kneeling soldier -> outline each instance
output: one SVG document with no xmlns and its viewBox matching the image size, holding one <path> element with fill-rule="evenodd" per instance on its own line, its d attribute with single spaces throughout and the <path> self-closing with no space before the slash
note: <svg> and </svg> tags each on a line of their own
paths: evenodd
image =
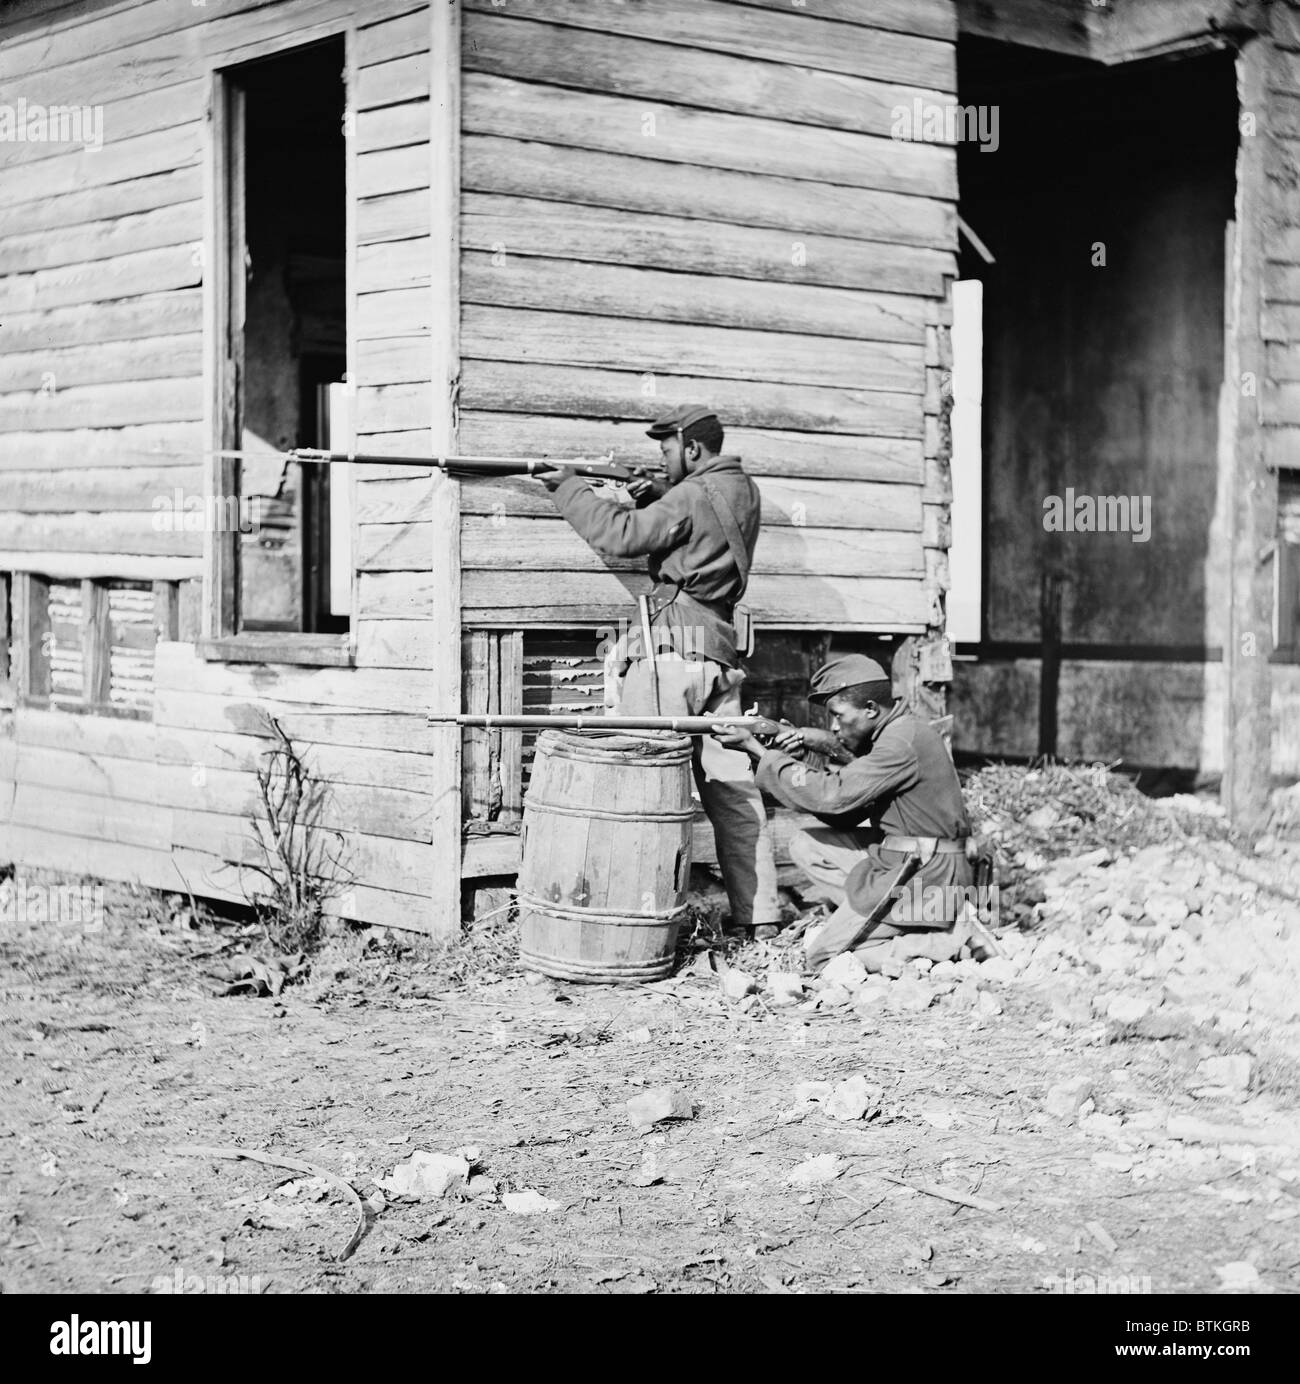
<svg viewBox="0 0 1300 1384">
<path fill-rule="evenodd" d="M 826 704 L 832 718 L 831 736 L 853 757 L 843 766 L 817 770 L 800 762 L 808 749 L 827 750 L 826 731 L 791 729 L 769 749 L 747 732 L 719 729 L 716 737 L 755 760 L 757 785 L 787 806 L 816 814 L 827 826 L 796 833 L 790 844 L 791 859 L 839 905 L 807 955 L 814 966 L 852 945 L 869 969 L 878 969 L 888 939 L 915 930 L 950 931 L 974 878 L 966 853 L 970 828 L 957 775 L 941 735 L 892 696 L 891 683 L 882 666 L 863 655 L 846 655 L 831 660 L 814 674 L 808 700 Z M 882 918 L 862 937 L 863 926 L 873 913 Z M 919 869 L 909 878 L 912 857 L 919 858 Z"/>
</svg>

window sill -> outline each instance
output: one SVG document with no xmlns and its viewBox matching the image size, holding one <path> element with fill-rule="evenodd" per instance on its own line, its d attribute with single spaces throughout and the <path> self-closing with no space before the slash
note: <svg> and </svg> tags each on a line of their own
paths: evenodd
<svg viewBox="0 0 1300 1384">
<path fill-rule="evenodd" d="M 350 634 L 304 634 L 267 632 L 198 640 L 196 647 L 199 656 L 209 661 L 275 663 L 320 667 L 350 667 L 355 666 Z"/>
</svg>

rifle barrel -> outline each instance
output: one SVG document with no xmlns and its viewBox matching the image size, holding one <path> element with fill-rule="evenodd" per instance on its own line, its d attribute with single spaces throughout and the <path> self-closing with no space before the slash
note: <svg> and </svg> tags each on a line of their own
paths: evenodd
<svg viewBox="0 0 1300 1384">
<path fill-rule="evenodd" d="M 464 476 L 489 475 L 538 475 L 559 470 L 568 470 L 580 476 L 626 481 L 633 478 L 633 468 L 616 463 L 541 458 L 448 456 L 444 457 L 420 457 L 338 453 L 300 447 L 287 454 L 296 460 L 318 464 L 341 464 L 382 465 L 441 470 L 449 474 Z M 638 467 L 649 473 L 660 468 Z"/>
<path fill-rule="evenodd" d="M 431 714 L 428 719 L 431 724 L 452 723 L 467 727 L 491 729 L 573 729 L 623 731 L 669 731 L 687 735 L 708 735 L 718 723 L 760 735 L 775 735 L 781 728 L 764 717 L 727 716 L 641 717 L 607 715 L 481 714 L 448 714 Z"/>
</svg>

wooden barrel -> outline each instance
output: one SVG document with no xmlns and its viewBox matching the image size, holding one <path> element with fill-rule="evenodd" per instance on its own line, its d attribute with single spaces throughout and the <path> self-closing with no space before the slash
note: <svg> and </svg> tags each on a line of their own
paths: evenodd
<svg viewBox="0 0 1300 1384">
<path fill-rule="evenodd" d="M 522 862 L 518 885 L 522 964 L 555 978 L 586 982 L 650 981 L 670 974 L 689 879 L 692 817 L 690 741 L 673 733 L 545 730 L 538 738 L 530 785 L 523 806 Z"/>
</svg>

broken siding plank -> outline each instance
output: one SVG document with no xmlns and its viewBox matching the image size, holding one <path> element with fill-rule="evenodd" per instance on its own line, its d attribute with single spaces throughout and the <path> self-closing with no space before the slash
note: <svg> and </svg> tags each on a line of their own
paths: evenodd
<svg viewBox="0 0 1300 1384">
<path fill-rule="evenodd" d="M 750 175 L 771 176 L 950 200 L 956 200 L 956 151 L 933 144 L 788 123 L 781 120 L 726 114 L 530 84 L 469 72 L 465 80 L 464 132 L 501 138 L 530 139 L 637 158 L 723 169 Z"/>
<path fill-rule="evenodd" d="M 738 425 L 906 438 L 922 436 L 922 417 L 916 395 L 796 386 L 697 377 L 685 374 L 661 377 L 659 397 L 707 398 L 722 416 Z M 643 417 L 647 408 L 642 376 L 627 372 L 467 360 L 462 369 L 461 398 L 462 406 L 473 409 L 634 418 Z"/>
<path fill-rule="evenodd" d="M 466 303 L 462 316 L 462 357 L 472 359 L 570 366 L 587 366 L 673 374 L 687 373 L 740 380 L 921 394 L 926 383 L 922 347 L 916 344 L 840 341 L 828 352 L 825 338 L 778 331 L 756 331 L 647 321 L 628 324 L 625 320 L 573 313 L 500 308 Z"/>
<path fill-rule="evenodd" d="M 467 15 L 464 70 L 493 76 L 739 114 L 889 137 L 894 123 L 894 107 L 910 105 L 917 96 L 928 102 L 945 101 L 945 93 L 900 84 L 897 80 L 875 81 L 837 73 L 820 73 L 814 81 L 806 70 L 729 55 L 641 40 L 616 31 L 577 33 L 571 28 L 522 20 L 499 12 Z"/>
<path fill-rule="evenodd" d="M 744 226 L 771 227 L 799 234 L 818 234 L 952 251 L 956 249 L 956 210 L 950 202 L 895 193 L 820 184 L 791 178 L 762 177 L 715 168 L 660 162 L 557 145 L 465 133 L 462 142 L 463 188 L 476 192 L 529 196 L 557 201 L 689 217 Z"/>
<path fill-rule="evenodd" d="M 921 485 L 923 478 L 922 443 L 917 440 L 798 433 L 778 430 L 734 427 L 724 414 L 726 432 L 725 451 L 741 454 L 751 475 L 892 482 Z M 644 433 L 656 411 L 649 400 L 639 419 L 620 422 L 604 419 L 465 411 L 461 413 L 461 444 L 466 455 L 502 455 L 589 459 L 610 455 L 622 463 L 657 462 L 657 447 Z M 419 438 L 410 438 L 411 454 L 420 454 Z M 388 447 L 389 454 L 398 455 L 397 447 Z"/>
<path fill-rule="evenodd" d="M 35 350 L 18 354 L 0 355 L 0 393 L 39 391 L 44 385 L 55 391 L 78 386 L 182 377 L 201 373 L 202 337 L 199 331 L 117 343 L 109 350 L 101 344 Z"/>
<path fill-rule="evenodd" d="M 924 341 L 924 299 L 789 283 L 769 283 L 758 293 L 752 281 L 600 264 L 586 264 L 579 275 L 570 261 L 525 256 L 507 257 L 505 264 L 493 264 L 491 255 L 469 250 L 461 256 L 464 304 L 558 311 L 574 311 L 629 320 L 677 322 L 689 325 L 731 327 L 921 345 Z M 393 335 L 395 329 L 381 330 L 375 321 L 365 335 Z"/>
<path fill-rule="evenodd" d="M 845 26 L 833 20 L 811 17 L 803 11 L 768 11 L 757 15 L 750 7 L 719 0 L 660 0 L 652 7 L 619 4 L 613 25 L 619 33 L 664 43 L 732 54 L 826 71 L 908 83 L 945 91 L 955 90 L 955 52 L 952 43 L 881 29 L 865 35 L 855 26 Z M 513 0 L 509 13 L 579 28 L 603 30 L 611 28 L 611 10 L 592 6 L 585 0 Z M 493 10 L 492 0 L 467 0 L 466 10 Z"/>
<path fill-rule="evenodd" d="M 955 272 L 952 256 L 942 251 L 811 235 L 794 236 L 789 232 L 538 199 L 470 193 L 462 201 L 462 244 L 468 249 L 578 261 L 626 265 L 728 277 L 941 297 L 944 276 Z"/>
</svg>

